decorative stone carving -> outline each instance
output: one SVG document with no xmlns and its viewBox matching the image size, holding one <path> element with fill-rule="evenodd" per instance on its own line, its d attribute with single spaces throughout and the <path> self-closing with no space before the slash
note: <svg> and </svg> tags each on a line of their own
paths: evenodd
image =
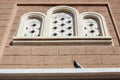
<svg viewBox="0 0 120 80">
<path fill-rule="evenodd" d="M 88 37 L 94 37 L 92 38 L 101 37 L 105 37 L 103 36 L 108 37 L 110 36 L 108 30 L 107 29 L 106 22 L 104 18 L 101 14 L 94 12 L 84 12 L 80 14 L 81 24 L 82 29 L 83 27 L 82 31 L 83 30 L 82 32 L 83 36 Z"/>
<path fill-rule="evenodd" d="M 90 37 L 95 36 L 102 36 L 100 26 L 98 21 L 96 20 L 98 19 L 91 18 L 88 18 L 84 19 L 84 36 L 92 36 Z"/>
<path fill-rule="evenodd" d="M 104 18 L 101 14 L 94 12 L 84 12 L 79 14 L 79 13 L 75 8 L 68 6 L 57 6 L 48 10 L 47 15 L 47 16 L 39 12 L 32 12 L 24 14 L 21 18 L 21 19 L 18 31 L 16 35 L 13 39 L 13 43 L 16 44 L 36 44 L 34 45 L 43 44 L 81 44 L 81 45 L 85 44 L 92 45 L 96 44 L 105 45 L 111 45 L 112 41 L 111 39 L 112 39 L 107 29 L 106 23 Z"/>
<path fill-rule="evenodd" d="M 21 17 L 21 18 L 19 26 L 18 31 L 16 35 L 16 37 L 30 38 L 39 37 L 41 36 L 43 30 L 42 30 L 45 23 L 45 15 L 39 12 L 30 12 L 25 14 Z"/>
<path fill-rule="evenodd" d="M 73 36 L 74 34 L 73 30 L 74 32 L 73 28 L 74 24 L 73 19 L 73 15 L 69 13 L 65 12 L 57 12 L 59 13 L 54 13 L 52 16 L 51 24 L 50 28 L 50 32 L 51 36 L 57 37 L 58 36 Z"/>
<path fill-rule="evenodd" d="M 36 37 L 40 36 L 41 25 L 41 21 L 37 19 L 34 18 L 32 19 L 27 20 L 25 24 L 24 37 Z"/>
</svg>

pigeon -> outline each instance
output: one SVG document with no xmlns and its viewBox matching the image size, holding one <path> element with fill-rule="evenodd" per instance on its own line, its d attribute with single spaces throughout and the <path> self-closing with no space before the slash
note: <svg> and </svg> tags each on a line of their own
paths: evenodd
<svg viewBox="0 0 120 80">
<path fill-rule="evenodd" d="M 83 68 L 75 59 L 74 62 L 74 67 L 77 68 Z"/>
</svg>

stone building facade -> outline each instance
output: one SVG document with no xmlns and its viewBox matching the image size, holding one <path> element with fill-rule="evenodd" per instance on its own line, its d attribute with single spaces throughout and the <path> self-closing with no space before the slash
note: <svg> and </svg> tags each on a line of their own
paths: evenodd
<svg viewBox="0 0 120 80">
<path fill-rule="evenodd" d="M 0 67 L 1 69 L 5 68 L 10 69 L 17 69 L 21 68 L 26 69 L 30 69 L 41 68 L 39 69 L 48 68 L 74 68 L 73 61 L 75 60 L 81 64 L 84 68 L 119 68 L 120 66 L 120 32 L 120 21 L 120 0 L 0 0 Z M 93 40 L 92 44 L 88 42 L 86 44 L 83 39 L 84 43 L 80 42 L 76 43 L 76 41 L 71 42 L 73 43 L 65 42 L 61 44 L 55 40 L 54 43 L 48 44 L 50 43 L 45 43 L 43 39 L 43 44 L 41 43 L 35 43 L 28 42 L 27 45 L 24 41 L 21 45 L 18 40 L 18 43 L 14 43 L 14 38 L 16 35 L 19 27 L 21 17 L 26 13 L 31 12 L 39 12 L 45 14 L 43 15 L 47 15 L 47 11 L 52 8 L 58 6 L 68 6 L 73 8 L 77 10 L 80 14 L 84 12 L 95 12 L 101 14 L 105 19 L 105 23 L 107 24 L 107 28 L 109 33 L 112 38 L 111 39 L 111 43 L 107 44 L 103 40 L 103 42 L 99 41 L 98 43 L 93 43 L 100 39 Z M 45 27 L 49 26 L 46 22 L 46 26 L 43 27 Z M 24 40 L 27 41 L 27 39 Z M 50 33 L 45 33 L 48 34 Z"/>
</svg>

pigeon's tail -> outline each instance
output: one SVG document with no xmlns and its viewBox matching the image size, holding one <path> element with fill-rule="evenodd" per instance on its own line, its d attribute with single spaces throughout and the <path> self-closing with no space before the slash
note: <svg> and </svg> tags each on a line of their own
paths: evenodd
<svg viewBox="0 0 120 80">
<path fill-rule="evenodd" d="M 74 62 L 74 67 L 77 68 L 83 68 L 75 59 Z"/>
</svg>

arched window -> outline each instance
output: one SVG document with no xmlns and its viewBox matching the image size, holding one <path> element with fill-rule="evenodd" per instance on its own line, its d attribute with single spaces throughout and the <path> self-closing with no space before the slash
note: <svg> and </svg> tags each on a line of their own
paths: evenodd
<svg viewBox="0 0 120 80">
<path fill-rule="evenodd" d="M 82 27 L 81 25 L 83 32 L 82 30 L 83 36 L 88 37 L 96 37 L 109 36 L 109 34 L 107 28 L 106 23 L 103 16 L 97 13 L 93 12 L 85 12 L 81 14 L 80 13 L 80 17 L 82 22 Z"/>
<path fill-rule="evenodd" d="M 75 9 L 71 7 L 67 6 L 57 6 L 52 8 L 47 11 L 47 15 L 45 18 L 45 15 L 38 12 L 32 12 L 24 14 L 21 18 L 21 19 L 18 31 L 16 37 L 13 38 L 13 43 L 16 44 L 36 44 L 34 45 L 43 44 L 82 44 L 80 45 L 85 44 L 96 44 L 104 45 L 106 44 L 110 45 L 112 42 L 111 37 L 108 32 L 105 20 L 103 16 L 97 13 L 93 12 L 86 12 L 79 14 L 79 12 Z M 45 19 L 46 17 L 46 21 Z"/>
<path fill-rule="evenodd" d="M 67 6 L 56 6 L 58 7 L 54 7 L 49 10 L 48 9 L 47 16 L 48 21 L 47 21 L 49 26 L 48 30 L 49 29 L 48 33 L 49 31 L 49 35 L 47 36 L 56 37 L 72 37 L 77 35 L 77 31 L 78 23 L 77 25 L 78 20 L 79 19 L 77 19 L 79 15 L 77 10 L 71 7 Z"/>
<path fill-rule="evenodd" d="M 40 37 L 42 34 L 42 29 L 44 25 L 44 21 L 45 15 L 38 12 L 31 12 L 24 14 L 21 18 L 19 28 L 16 36 L 19 37 L 27 37 L 25 38 L 29 37 L 27 38 L 32 37 Z"/>
</svg>

